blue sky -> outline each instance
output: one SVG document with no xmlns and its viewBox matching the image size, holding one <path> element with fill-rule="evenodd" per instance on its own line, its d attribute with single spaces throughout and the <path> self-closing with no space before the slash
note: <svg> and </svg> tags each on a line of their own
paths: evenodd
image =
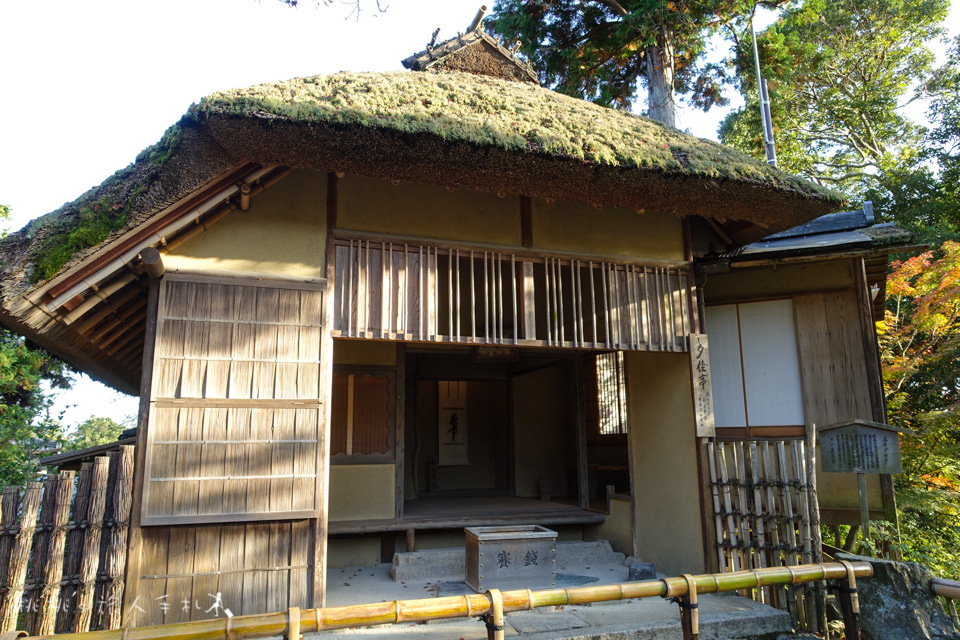
<svg viewBox="0 0 960 640">
<path fill-rule="evenodd" d="M 3 27 L 3 62 L 0 66 L 0 201 L 13 207 L 13 229 L 72 200 L 133 160 L 139 151 L 155 142 L 196 100 L 213 91 L 294 77 L 348 70 L 400 70 L 400 59 L 423 49 L 434 29 L 440 27 L 440 40 L 464 30 L 484 0 L 380 0 L 389 10 L 378 14 L 375 0 L 361 0 L 364 10 L 357 21 L 335 0 L 329 7 L 302 0 L 300 9 L 292 9 L 275 0 L 8 0 L 0 3 L 0 23 Z M 75 425 L 92 414 L 122 419 L 136 413 L 136 400 L 125 399 L 88 380 L 79 382 L 72 392 L 61 394 L 58 410 L 75 404 L 63 421 Z M 717 110 L 704 114 L 687 109 L 679 115 L 679 127 L 702 137 L 713 137 L 723 113 Z M 956 8 L 950 22 L 954 34 L 960 25 Z"/>
</svg>

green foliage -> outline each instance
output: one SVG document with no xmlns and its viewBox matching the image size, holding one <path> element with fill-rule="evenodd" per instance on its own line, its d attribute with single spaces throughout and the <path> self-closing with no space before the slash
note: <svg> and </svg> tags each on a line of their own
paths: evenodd
<svg viewBox="0 0 960 640">
<path fill-rule="evenodd" d="M 78 200 L 30 225 L 30 232 L 35 233 L 41 228 L 46 226 L 46 236 L 36 252 L 36 268 L 33 274 L 34 282 L 51 278 L 71 259 L 80 251 L 98 244 L 125 225 L 129 218 L 131 211 L 158 171 L 173 155 L 181 144 L 182 130 L 179 123 L 167 129 L 159 142 L 141 152 L 134 163 L 118 171 L 100 186 L 83 195 Z"/>
<path fill-rule="evenodd" d="M 60 424 L 45 415 L 52 401 L 39 384 L 44 380 L 53 388 L 67 388 L 69 384 L 66 366 L 42 350 L 28 346 L 23 338 L 5 329 L 0 329 L 0 486 L 20 485 L 34 477 L 39 469 L 36 462 L 38 455 L 54 446 L 61 438 Z"/>
<path fill-rule="evenodd" d="M 705 63 L 703 59 L 709 37 L 722 27 L 748 15 L 754 10 L 755 2 L 747 0 L 623 0 L 616 2 L 609 0 L 558 0 L 546 3 L 521 0 L 498 0 L 486 27 L 507 39 L 521 41 L 520 52 L 530 60 L 544 85 L 566 94 L 623 109 L 629 109 L 635 100 L 638 80 L 650 86 L 656 74 L 667 73 L 675 91 L 688 97 L 697 106 L 704 109 L 727 103 L 720 92 L 720 84 L 727 80 L 723 66 Z M 662 68 L 647 64 L 653 50 L 658 50 L 665 62 Z M 764 3 L 776 6 L 783 1 Z"/>
<path fill-rule="evenodd" d="M 935 58 L 924 44 L 942 32 L 941 22 L 946 16 L 949 0 L 806 0 L 802 5 L 784 12 L 780 19 L 757 37 L 764 76 L 768 79 L 778 157 L 782 169 L 843 189 L 857 199 L 888 173 L 914 169 L 919 158 L 924 130 L 904 116 L 900 108 L 915 97 L 913 88 L 928 81 Z M 761 157 L 763 146 L 752 54 L 752 42 L 747 38 L 735 52 L 739 83 L 748 105 L 730 114 L 721 128 L 721 140 Z"/>
<path fill-rule="evenodd" d="M 161 167 L 170 159 L 179 146 L 182 136 L 182 128 L 178 122 L 167 129 L 162 136 L 160 141 L 144 150 L 137 156 L 135 162 L 148 161 L 152 166 Z"/>
<path fill-rule="evenodd" d="M 68 230 L 50 237 L 38 253 L 35 276 L 37 280 L 52 278 L 65 263 L 79 251 L 102 242 L 112 232 L 119 229 L 126 223 L 129 211 L 127 203 L 116 203 L 107 195 L 82 205 L 74 218 L 72 227 Z"/>
<path fill-rule="evenodd" d="M 123 424 L 119 424 L 109 418 L 92 416 L 72 430 L 67 435 L 63 449 L 69 451 L 79 450 L 116 441 L 125 428 Z"/>
<path fill-rule="evenodd" d="M 929 251 L 894 265 L 888 280 L 888 309 L 884 319 L 878 326 L 887 402 L 891 422 L 914 431 L 914 435 L 902 438 L 903 473 L 896 478 L 904 557 L 927 565 L 935 572 L 951 576 L 960 576 L 960 556 L 955 552 L 960 546 L 960 243 L 947 241 L 936 251 Z"/>
</svg>

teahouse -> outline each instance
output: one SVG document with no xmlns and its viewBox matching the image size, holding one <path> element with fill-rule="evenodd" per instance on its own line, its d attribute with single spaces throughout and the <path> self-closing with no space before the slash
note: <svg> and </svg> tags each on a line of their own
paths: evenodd
<svg viewBox="0 0 960 640">
<path fill-rule="evenodd" d="M 398 550 L 463 544 L 463 527 L 519 523 L 551 526 L 566 540 L 602 536 L 669 573 L 698 572 L 716 564 L 706 442 L 801 438 L 805 423 L 861 417 L 882 421 L 870 300 L 869 257 L 886 254 L 872 242 L 837 251 L 770 253 L 750 259 L 737 248 L 812 220 L 839 207 L 836 196 L 723 146 L 538 87 L 528 67 L 482 31 L 476 29 L 405 60 L 406 66 L 438 73 L 340 73 L 221 92 L 203 99 L 134 163 L 68 205 L 4 240 L 1 322 L 104 382 L 141 397 L 125 599 L 219 592 L 235 615 L 322 604 L 328 567 L 386 561 Z M 717 421 L 695 385 L 690 339 L 709 334 Z M 211 614 L 128 610 L 131 625 Z M 610 485 L 627 497 L 620 508 L 603 509 Z M 783 375 L 754 367 L 765 360 Z"/>
</svg>

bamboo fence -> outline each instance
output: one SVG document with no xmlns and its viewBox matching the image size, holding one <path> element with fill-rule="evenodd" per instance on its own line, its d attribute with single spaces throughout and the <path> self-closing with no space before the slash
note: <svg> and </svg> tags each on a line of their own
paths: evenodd
<svg viewBox="0 0 960 640">
<path fill-rule="evenodd" d="M 62 471 L 41 482 L 30 482 L 23 491 L 16 487 L 5 488 L 0 496 L 0 633 L 20 628 L 32 635 L 119 628 L 126 556 L 128 526 L 131 505 L 134 447 L 122 446 L 119 451 L 106 454 L 83 464 L 80 472 Z"/>
<path fill-rule="evenodd" d="M 813 449 L 803 440 L 707 442 L 707 451 L 710 474 L 717 560 L 720 572 L 794 566 L 822 562 L 814 470 Z M 789 611 L 796 620 L 808 629 L 816 629 L 822 616 L 821 592 L 813 585 L 758 588 L 751 594 L 755 599 Z"/>
</svg>

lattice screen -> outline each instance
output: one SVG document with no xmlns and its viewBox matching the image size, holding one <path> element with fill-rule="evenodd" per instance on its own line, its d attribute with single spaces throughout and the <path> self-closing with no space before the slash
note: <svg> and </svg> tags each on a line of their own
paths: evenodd
<svg viewBox="0 0 960 640">
<path fill-rule="evenodd" d="M 143 524 L 289 518 L 310 516 L 317 510 L 316 482 L 318 445 L 321 432 L 320 348 L 323 313 L 323 291 L 303 287 L 194 282 L 166 277 L 161 285 L 153 375 L 143 507 Z"/>
</svg>

